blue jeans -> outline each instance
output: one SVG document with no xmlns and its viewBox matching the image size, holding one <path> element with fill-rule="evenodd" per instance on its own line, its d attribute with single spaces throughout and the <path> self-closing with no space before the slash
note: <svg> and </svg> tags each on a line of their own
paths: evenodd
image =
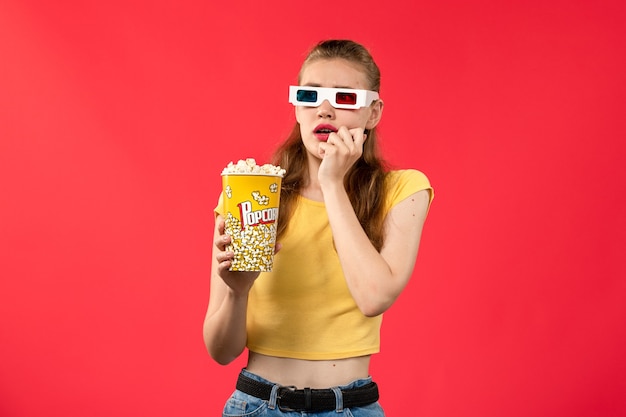
<svg viewBox="0 0 626 417">
<path fill-rule="evenodd" d="M 315 417 L 384 417 L 384 411 L 378 402 L 373 403 L 366 406 L 347 409 L 343 407 L 341 389 L 346 389 L 359 387 L 371 382 L 371 378 L 359 379 L 352 382 L 346 385 L 330 388 L 335 392 L 336 400 L 336 409 L 334 410 L 316 412 L 282 411 L 277 404 L 277 392 L 279 385 L 264 379 L 259 376 L 244 370 L 241 371 L 247 376 L 256 380 L 274 385 L 271 397 L 268 402 L 236 390 L 228 400 L 225 405 L 223 412 L 223 417 L 300 417 L 304 416 Z"/>
</svg>

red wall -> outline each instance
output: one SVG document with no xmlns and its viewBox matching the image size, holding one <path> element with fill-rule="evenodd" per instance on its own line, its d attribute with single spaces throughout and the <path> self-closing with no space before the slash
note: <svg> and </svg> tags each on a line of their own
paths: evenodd
<svg viewBox="0 0 626 417">
<path fill-rule="evenodd" d="M 201 329 L 208 296 L 213 206 L 220 188 L 219 172 L 228 161 L 251 156 L 263 161 L 293 125 L 293 109 L 287 101 L 287 85 L 293 83 L 305 49 L 324 37 L 349 37 L 369 45 L 383 71 L 382 96 L 387 104 L 380 132 L 389 160 L 401 167 L 418 167 L 430 177 L 436 192 L 414 277 L 396 305 L 384 316 L 382 352 L 374 358 L 372 373 L 381 385 L 382 403 L 390 416 L 399 416 L 410 401 L 412 415 L 439 417 L 456 416 L 622 416 L 626 411 L 626 367 L 625 168 L 625 2 L 559 1 L 401 1 L 388 4 L 371 1 L 331 2 L 85 1 L 47 2 L 9 0 L 0 3 L 0 413 L 2 417 L 43 416 L 218 416 L 244 358 L 226 368 L 213 363 L 204 350 Z"/>
</svg>

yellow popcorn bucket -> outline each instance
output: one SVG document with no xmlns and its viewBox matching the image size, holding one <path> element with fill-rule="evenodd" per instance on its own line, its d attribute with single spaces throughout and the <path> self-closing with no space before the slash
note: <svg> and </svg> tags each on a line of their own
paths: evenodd
<svg viewBox="0 0 626 417">
<path fill-rule="evenodd" d="M 272 271 L 273 262 L 282 176 L 262 173 L 222 173 L 223 197 L 223 206 L 225 218 L 225 232 L 232 237 L 232 242 L 228 249 L 234 251 L 234 256 L 230 271 Z"/>
</svg>

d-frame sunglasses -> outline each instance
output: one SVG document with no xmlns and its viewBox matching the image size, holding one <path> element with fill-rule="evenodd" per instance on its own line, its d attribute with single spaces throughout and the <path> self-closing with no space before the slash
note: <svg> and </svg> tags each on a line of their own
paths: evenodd
<svg viewBox="0 0 626 417">
<path fill-rule="evenodd" d="M 379 99 L 379 94 L 373 91 L 357 89 L 337 88 L 332 88 L 305 86 L 289 86 L 289 102 L 296 106 L 318 107 L 324 100 L 328 100 L 331 105 L 335 108 L 342 109 L 356 109 L 369 106 L 374 101 Z"/>
</svg>

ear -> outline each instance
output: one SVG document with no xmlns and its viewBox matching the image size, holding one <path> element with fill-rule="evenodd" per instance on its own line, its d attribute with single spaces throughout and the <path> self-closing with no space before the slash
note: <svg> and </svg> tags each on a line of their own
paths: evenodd
<svg viewBox="0 0 626 417">
<path fill-rule="evenodd" d="M 383 100 L 377 100 L 370 106 L 371 112 L 365 127 L 368 129 L 373 129 L 380 121 L 382 117 L 382 114 L 384 106 Z"/>
</svg>

